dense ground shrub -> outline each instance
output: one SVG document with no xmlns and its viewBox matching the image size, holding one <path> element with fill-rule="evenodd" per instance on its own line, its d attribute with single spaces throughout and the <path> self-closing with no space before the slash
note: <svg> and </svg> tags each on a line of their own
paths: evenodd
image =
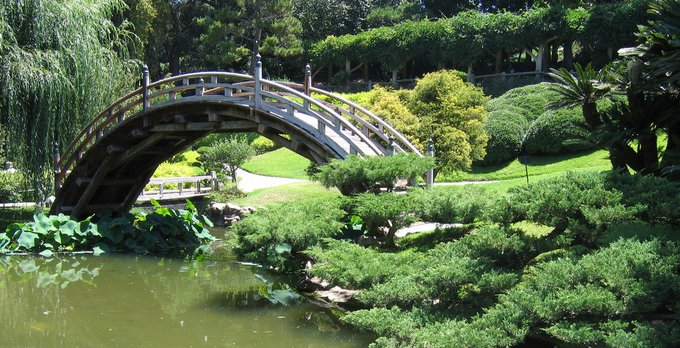
<svg viewBox="0 0 680 348">
<path fill-rule="evenodd" d="M 497 304 L 469 320 L 447 320 L 415 330 L 406 346 L 448 347 L 452 341 L 464 346 L 486 347 L 515 345 L 521 343 L 528 337 L 542 337 L 547 334 L 552 343 L 581 346 L 676 346 L 680 341 L 680 330 L 676 316 L 667 312 L 678 306 L 680 285 L 678 245 L 670 242 L 623 240 L 577 260 L 561 259 L 544 263 L 531 269 L 521 284 L 500 296 Z"/>
<path fill-rule="evenodd" d="M 389 193 L 379 194 L 364 193 L 356 196 L 350 201 L 350 212 L 355 215 L 359 216 L 362 220 L 368 235 L 384 237 L 385 246 L 393 247 L 395 234 L 398 230 L 419 219 L 414 213 L 415 209 L 412 198 L 405 195 L 397 195 Z"/>
<path fill-rule="evenodd" d="M 374 191 L 382 187 L 386 188 L 391 191 L 396 180 L 400 178 L 408 179 L 415 178 L 422 174 L 434 165 L 432 158 L 428 157 L 420 157 L 415 154 L 398 154 L 394 156 L 381 156 L 369 157 L 349 156 L 344 160 L 333 160 L 329 163 L 318 168 L 318 172 L 313 178 L 320 182 L 326 187 L 337 187 L 345 195 L 352 195 L 369 191 Z"/>
<path fill-rule="evenodd" d="M 369 287 L 373 284 L 382 283 L 393 277 L 414 271 L 415 263 L 421 256 L 417 253 L 408 251 L 395 253 L 382 252 L 377 249 L 363 247 L 348 241 L 329 240 L 324 242 L 323 246 L 316 246 L 305 252 L 314 258 L 315 262 L 311 271 L 316 276 L 342 286 L 352 288 Z"/>
<path fill-rule="evenodd" d="M 532 123 L 527 132 L 524 142 L 524 149 L 527 154 L 552 154 L 569 153 L 583 150 L 593 148 L 594 144 L 591 141 L 590 133 L 587 129 L 580 109 L 574 108 L 561 108 L 547 111 Z"/>
<path fill-rule="evenodd" d="M 300 252 L 319 244 L 321 240 L 339 235 L 344 224 L 342 221 L 346 213 L 341 209 L 344 199 L 316 199 L 306 200 L 259 210 L 237 224 L 232 229 L 236 252 L 241 256 L 249 260 L 275 267 L 282 271 L 295 271 L 301 269 L 304 256 Z"/>
<path fill-rule="evenodd" d="M 388 226 L 393 218 L 398 226 L 409 219 L 474 222 L 460 229 L 426 232 L 418 236 L 405 237 L 409 241 L 396 248 L 365 247 L 350 242 L 317 238 L 324 229 L 316 225 L 309 235 L 314 245 L 303 254 L 314 262 L 310 274 L 359 291 L 354 297 L 367 308 L 350 312 L 341 319 L 355 327 L 379 335 L 373 347 L 450 347 L 452 341 L 461 346 L 478 347 L 516 346 L 529 343 L 569 346 L 674 346 L 680 345 L 680 333 L 677 312 L 680 307 L 680 239 L 677 235 L 680 186 L 665 179 L 616 173 L 570 173 L 563 176 L 511 189 L 505 196 L 476 200 L 485 193 L 481 188 L 413 190 L 402 198 L 389 194 L 376 195 L 364 194 L 348 198 L 337 206 L 347 208 L 348 214 L 332 221 L 337 231 L 340 225 L 363 231 Z M 287 254 L 292 248 L 277 246 L 276 242 L 258 241 L 260 255 Z M 293 210 L 293 216 L 320 216 L 317 206 L 307 206 L 303 215 Z M 277 220 L 262 224 L 261 231 L 277 230 L 275 222 L 288 220 L 276 216 Z"/>
<path fill-rule="evenodd" d="M 476 188 L 471 188 L 464 190 L 453 190 L 441 187 L 437 187 L 430 189 L 416 189 L 409 191 L 408 198 L 412 203 L 412 207 L 415 213 L 424 221 L 428 221 L 444 223 L 457 223 L 461 222 L 467 224 L 471 223 L 480 218 L 483 211 L 488 203 L 487 197 L 482 189 Z"/>
</svg>

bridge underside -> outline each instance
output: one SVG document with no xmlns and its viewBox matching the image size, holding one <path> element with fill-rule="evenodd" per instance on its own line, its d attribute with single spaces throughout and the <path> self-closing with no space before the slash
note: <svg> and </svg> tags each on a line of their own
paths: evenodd
<svg viewBox="0 0 680 348">
<path fill-rule="evenodd" d="M 223 132 L 256 132 L 293 151 L 318 163 L 342 156 L 329 147 L 321 143 L 302 128 L 287 122 L 271 114 L 255 110 L 246 106 L 214 102 L 210 103 L 175 103 L 163 108 L 156 108 L 127 119 L 117 127 L 116 131 L 102 136 L 82 157 L 65 180 L 52 207 L 51 213 L 61 212 L 80 218 L 102 211 L 120 212 L 129 210 L 154 172 L 158 165 L 210 133 Z"/>
</svg>

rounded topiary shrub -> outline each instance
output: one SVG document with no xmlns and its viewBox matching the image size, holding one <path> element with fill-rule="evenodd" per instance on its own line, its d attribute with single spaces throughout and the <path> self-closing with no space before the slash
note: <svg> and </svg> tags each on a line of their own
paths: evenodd
<svg viewBox="0 0 680 348">
<path fill-rule="evenodd" d="M 594 146 L 590 138 L 590 134 L 585 127 L 581 111 L 576 108 L 562 108 L 548 111 L 531 124 L 525 138 L 525 150 L 530 154 L 556 154 L 576 152 L 592 148 Z"/>
<path fill-rule="evenodd" d="M 541 116 L 551 104 L 559 101 L 559 97 L 556 92 L 548 89 L 548 83 L 542 83 L 516 88 L 511 90 L 499 97 L 491 100 L 487 103 L 487 111 L 492 112 L 506 110 L 510 107 L 513 107 L 513 110 L 518 110 L 526 120 L 531 121 L 535 120 Z"/>
<path fill-rule="evenodd" d="M 490 114 L 488 121 L 484 124 L 484 129 L 489 138 L 486 149 L 486 156 L 480 163 L 484 165 L 490 165 L 504 163 L 516 158 L 521 149 L 523 137 L 528 127 L 528 123 L 521 114 L 508 111 L 495 111 Z"/>
</svg>

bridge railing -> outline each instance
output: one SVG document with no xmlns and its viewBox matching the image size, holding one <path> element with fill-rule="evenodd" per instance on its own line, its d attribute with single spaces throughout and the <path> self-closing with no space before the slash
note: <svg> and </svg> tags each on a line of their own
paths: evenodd
<svg viewBox="0 0 680 348">
<path fill-rule="evenodd" d="M 281 116 L 300 127 L 318 135 L 327 136 L 327 130 L 331 129 L 349 144 L 350 152 L 363 155 L 378 154 L 388 154 L 390 145 L 394 146 L 394 151 L 409 151 L 421 154 L 405 137 L 388 124 L 364 108 L 332 93 L 298 84 L 290 83 L 281 83 L 262 79 L 261 65 L 258 61 L 255 76 L 224 72 L 200 72 L 181 75 L 150 83 L 148 79 L 148 69 L 144 71 L 143 86 L 129 93 L 113 103 L 93 118 L 61 154 L 55 153 L 55 183 L 57 191 L 66 177 L 88 149 L 117 126 L 138 113 L 190 98 L 217 98 Z M 366 144 L 372 153 L 367 153 L 353 144 L 357 139 Z M 329 98 L 331 102 L 317 100 L 311 96 L 311 91 Z M 312 124 L 300 118 L 300 114 L 314 117 L 317 124 Z M 339 153 L 345 152 L 336 146 L 335 151 Z"/>
<path fill-rule="evenodd" d="M 219 183 L 215 172 L 211 172 L 211 175 L 183 177 L 152 178 L 148 181 L 147 185 L 143 190 L 139 198 L 141 199 L 167 196 L 176 197 L 178 198 L 206 194 L 210 192 L 218 190 Z M 176 185 L 177 188 L 170 188 L 165 185 Z M 192 187 L 186 187 L 185 183 Z M 208 185 L 201 185 L 205 182 Z"/>
</svg>

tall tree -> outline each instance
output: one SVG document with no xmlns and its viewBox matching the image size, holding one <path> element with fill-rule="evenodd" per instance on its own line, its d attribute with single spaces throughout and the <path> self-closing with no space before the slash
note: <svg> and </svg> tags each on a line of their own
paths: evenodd
<svg viewBox="0 0 680 348">
<path fill-rule="evenodd" d="M 46 0 L 0 1 L 0 91 L 0 122 L 8 128 L 8 156 L 27 177 L 38 194 L 44 197 L 50 191 L 52 152 L 53 143 L 58 142 L 63 149 L 92 117 L 115 99 L 137 79 L 137 65 L 125 60 L 130 41 L 134 36 L 114 24 L 111 20 L 113 13 L 122 9 L 125 4 L 119 0 L 88 1 L 82 0 L 50 1 Z"/>
<path fill-rule="evenodd" d="M 206 54 L 206 59 L 219 67 L 240 62 L 250 53 L 250 71 L 255 67 L 255 55 L 259 53 L 269 55 L 283 57 L 299 54 L 303 52 L 302 43 L 299 38 L 302 28 L 299 20 L 294 17 L 293 0 L 203 0 L 210 8 L 208 15 L 198 21 L 205 27 L 205 34 L 201 36 L 201 43 L 207 47 L 216 49 Z"/>
</svg>

